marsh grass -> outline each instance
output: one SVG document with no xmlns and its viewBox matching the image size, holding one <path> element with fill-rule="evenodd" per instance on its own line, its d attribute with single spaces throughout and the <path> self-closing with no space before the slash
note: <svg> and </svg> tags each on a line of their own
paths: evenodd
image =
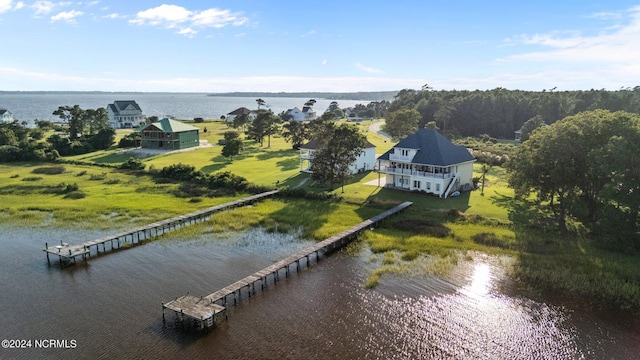
<svg viewBox="0 0 640 360">
<path fill-rule="evenodd" d="M 203 197 L 199 203 L 190 202 L 189 199 L 175 197 L 171 192 L 179 188 L 178 184 L 165 184 L 157 185 L 150 176 L 135 174 L 114 169 L 103 169 L 96 175 L 94 167 L 81 165 L 64 165 L 65 171 L 56 170 L 54 174 L 49 174 L 27 184 L 21 180 L 32 176 L 34 169 L 50 168 L 34 164 L 0 165 L 0 193 L 3 201 L 0 205 L 0 210 L 5 218 L 15 219 L 20 226 L 32 226 L 82 227 L 100 229 L 124 229 L 153 222 L 226 202 L 243 196 L 243 194 L 227 195 L 215 198 Z M 31 209 L 36 209 L 48 215 L 33 214 Z M 115 213 L 120 215 L 116 218 L 104 217 Z M 111 182 L 107 179 L 119 179 Z"/>
</svg>

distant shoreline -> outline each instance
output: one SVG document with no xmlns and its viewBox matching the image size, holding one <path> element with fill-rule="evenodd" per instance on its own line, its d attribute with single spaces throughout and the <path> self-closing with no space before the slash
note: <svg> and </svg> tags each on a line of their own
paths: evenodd
<svg viewBox="0 0 640 360">
<path fill-rule="evenodd" d="M 333 100 L 352 100 L 375 101 L 380 101 L 384 100 L 391 101 L 399 91 L 380 91 L 358 92 L 262 92 L 226 92 L 218 93 L 196 92 L 158 92 L 136 91 L 12 91 L 0 90 L 0 95 L 5 94 L 36 94 L 40 95 L 53 94 L 150 94 L 200 94 L 204 96 L 221 97 L 241 97 L 300 98 L 313 98 Z"/>
<path fill-rule="evenodd" d="M 221 96 L 244 97 L 282 97 L 305 98 L 319 98 L 333 100 L 366 100 L 370 101 L 393 100 L 396 95 L 399 91 L 371 91 L 369 92 L 347 92 L 343 93 L 337 92 L 238 92 L 216 93 L 208 93 L 207 96 Z"/>
</svg>

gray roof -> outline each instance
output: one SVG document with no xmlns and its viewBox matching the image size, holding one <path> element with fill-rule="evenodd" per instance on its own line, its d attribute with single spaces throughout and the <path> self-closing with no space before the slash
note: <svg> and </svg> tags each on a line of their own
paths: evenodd
<svg viewBox="0 0 640 360">
<path fill-rule="evenodd" d="M 112 108 L 110 109 L 114 112 L 118 112 L 127 108 L 127 106 L 132 105 L 136 110 L 141 111 L 141 109 L 137 103 L 133 100 L 128 100 L 124 101 L 120 100 L 121 101 L 115 101 L 113 102 L 115 103 L 107 105 Z"/>
<path fill-rule="evenodd" d="M 253 111 L 245 107 L 241 107 L 227 114 L 228 115 L 236 115 L 249 114 Z"/>
<path fill-rule="evenodd" d="M 411 162 L 415 164 L 438 166 L 448 166 L 476 160 L 466 147 L 453 144 L 444 136 L 434 129 L 421 129 L 401 141 L 393 147 L 395 148 L 414 149 L 418 150 Z M 381 160 L 389 160 L 389 155 L 393 152 L 393 148 L 377 158 Z"/>
</svg>

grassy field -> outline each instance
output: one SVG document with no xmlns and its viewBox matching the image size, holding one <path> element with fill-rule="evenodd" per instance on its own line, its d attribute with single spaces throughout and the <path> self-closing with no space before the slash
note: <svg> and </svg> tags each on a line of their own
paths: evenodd
<svg viewBox="0 0 640 360">
<path fill-rule="evenodd" d="M 366 244 L 374 254 L 373 261 L 378 264 L 365 285 L 371 287 L 384 280 L 385 274 L 421 271 L 445 276 L 460 261 L 473 261 L 477 252 L 511 257 L 515 260 L 510 266 L 511 275 L 527 287 L 562 292 L 640 312 L 640 256 L 614 253 L 600 249 L 589 239 L 581 236 L 563 237 L 553 231 L 543 231 L 526 224 L 532 217 L 530 210 L 513 199 L 513 190 L 507 186 L 505 169 L 493 166 L 487 173 L 483 192 L 479 189 L 455 198 L 445 199 L 377 187 L 378 174 L 373 172 L 355 175 L 343 188 L 326 189 L 308 180 L 302 187 L 311 192 L 331 191 L 343 199 L 338 202 L 316 201 L 301 199 L 269 199 L 255 206 L 226 212 L 206 223 L 184 229 L 183 234 L 247 229 L 260 225 L 271 231 L 285 232 L 300 229 L 305 237 L 318 240 L 327 238 L 402 201 L 413 201 L 413 206 L 378 229 L 364 233 L 361 244 Z M 175 196 L 178 184 L 157 184 L 151 176 L 86 165 L 65 164 L 61 174 L 38 173 L 37 169 L 59 165 L 21 164 L 17 166 L 0 165 L 0 217 L 18 225 L 39 226 L 127 227 L 155 221 L 228 201 L 243 194 L 218 197 L 183 198 Z M 221 120 L 193 124 L 203 130 L 199 134 L 213 145 L 189 151 L 168 153 L 141 158 L 146 167 L 158 169 L 177 163 L 189 164 L 206 173 L 230 171 L 260 186 L 299 186 L 309 175 L 300 173 L 299 153 L 280 137 L 272 137 L 270 148 L 245 140 L 245 151 L 231 161 L 223 156 L 218 141 L 229 128 Z M 131 155 L 115 149 L 66 158 L 76 162 L 117 165 L 127 160 Z M 358 125 L 381 154 L 394 144 L 369 130 L 370 120 Z M 477 177 L 482 174 L 480 164 L 473 167 Z"/>
</svg>

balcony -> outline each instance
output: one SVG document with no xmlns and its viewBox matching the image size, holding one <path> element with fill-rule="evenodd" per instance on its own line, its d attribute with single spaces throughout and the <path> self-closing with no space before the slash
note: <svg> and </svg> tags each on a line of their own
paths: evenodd
<svg viewBox="0 0 640 360">
<path fill-rule="evenodd" d="M 454 174 L 452 173 L 434 173 L 430 172 L 418 171 L 410 169 L 395 168 L 393 167 L 383 166 L 379 169 L 381 173 L 390 174 L 394 174 L 412 176 L 422 177 L 426 178 L 445 179 L 453 178 Z"/>
<path fill-rule="evenodd" d="M 409 162 L 413 159 L 413 155 L 409 156 L 403 156 L 399 154 L 389 154 L 389 160 L 392 161 Z"/>
</svg>

